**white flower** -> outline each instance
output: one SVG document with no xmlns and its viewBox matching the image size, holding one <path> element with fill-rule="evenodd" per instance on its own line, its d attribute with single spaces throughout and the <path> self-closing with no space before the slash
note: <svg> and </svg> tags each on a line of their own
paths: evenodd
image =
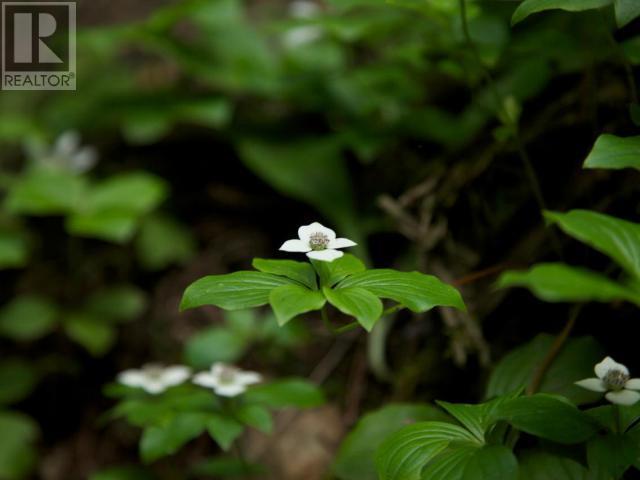
<svg viewBox="0 0 640 480">
<path fill-rule="evenodd" d="M 46 165 L 51 165 L 66 170 L 77 173 L 83 173 L 91 169 L 97 162 L 97 153 L 95 148 L 91 146 L 81 146 L 80 135 L 75 131 L 70 130 L 63 133 L 58 137 L 51 148 L 38 154 L 39 161 Z"/>
<path fill-rule="evenodd" d="M 169 388 L 180 384 L 186 381 L 191 375 L 191 371 L 188 367 L 179 365 L 169 366 L 166 367 L 159 364 L 148 364 L 139 369 L 132 369 L 121 372 L 117 378 L 118 382 L 128 386 L 141 388 L 151 394 L 156 394 L 161 393 Z"/>
<path fill-rule="evenodd" d="M 216 394 L 225 397 L 234 397 L 247 391 L 247 386 L 258 383 L 262 380 L 262 376 L 256 372 L 244 371 L 234 366 L 218 362 L 213 365 L 209 371 L 196 374 L 193 378 L 194 383 L 204 387 L 213 389 Z"/>
<path fill-rule="evenodd" d="M 640 390 L 640 378 L 632 379 L 626 366 L 615 362 L 611 357 L 607 357 L 596 365 L 594 370 L 597 378 L 589 378 L 576 382 L 577 385 L 589 390 L 597 392 L 607 392 L 604 397 L 614 404 L 627 405 L 634 405 L 640 398 L 640 393 L 636 390 Z"/>
<path fill-rule="evenodd" d="M 298 230 L 299 239 L 287 240 L 280 248 L 281 251 L 294 252 L 303 252 L 310 258 L 330 262 L 343 256 L 343 252 L 336 250 L 337 249 L 355 246 L 357 243 L 345 238 L 337 238 L 334 231 L 321 225 L 320 223 L 315 222 L 309 225 L 301 226 Z"/>
<path fill-rule="evenodd" d="M 297 48 L 313 42 L 322 37 L 323 31 L 318 25 L 304 25 L 293 28 L 286 32 L 283 38 L 283 43 L 290 48 Z M 320 13 L 320 7 L 314 2 L 306 0 L 297 0 L 290 4 L 289 11 L 290 15 L 294 18 L 301 19 L 311 19 Z"/>
</svg>

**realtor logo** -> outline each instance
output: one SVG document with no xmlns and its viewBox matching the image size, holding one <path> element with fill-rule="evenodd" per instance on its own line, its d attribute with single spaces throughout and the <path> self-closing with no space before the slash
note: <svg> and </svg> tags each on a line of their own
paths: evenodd
<svg viewBox="0 0 640 480">
<path fill-rule="evenodd" d="M 76 90 L 76 2 L 19 2 L 7 1 L 2 3 L 2 90 Z"/>
</svg>

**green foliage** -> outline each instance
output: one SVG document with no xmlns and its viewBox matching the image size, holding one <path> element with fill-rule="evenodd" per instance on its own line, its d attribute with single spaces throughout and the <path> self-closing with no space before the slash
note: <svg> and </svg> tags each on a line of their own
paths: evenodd
<svg viewBox="0 0 640 480">
<path fill-rule="evenodd" d="M 524 0 L 518 7 L 514 13 L 512 19 L 512 24 L 518 23 L 534 13 L 548 10 L 559 9 L 571 12 L 576 12 L 600 8 L 610 5 L 613 0 Z"/>
<path fill-rule="evenodd" d="M 6 405 L 14 403 L 24 399 L 31 393 L 35 386 L 39 376 L 35 368 L 29 362 L 14 358 L 0 360 L 0 405 Z"/>
<path fill-rule="evenodd" d="M 621 478 L 627 469 L 636 462 L 640 453 L 640 446 L 635 438 L 630 435 L 608 434 L 608 435 L 596 437 L 588 442 L 587 447 L 587 458 L 590 472 L 597 478 Z"/>
<path fill-rule="evenodd" d="M 272 290 L 269 295 L 269 302 L 278 321 L 278 325 L 284 325 L 292 319 L 300 314 L 315 310 L 321 309 L 324 305 L 326 300 L 322 293 L 317 291 L 312 291 L 305 287 L 296 285 L 283 285 Z"/>
<path fill-rule="evenodd" d="M 291 279 L 299 282 L 310 289 L 317 290 L 316 274 L 312 266 L 308 263 L 289 260 L 271 260 L 258 258 L 254 258 L 252 264 L 255 269 L 261 272 L 284 276 Z"/>
<path fill-rule="evenodd" d="M 0 437 L 2 440 L 0 443 L 0 478 L 10 480 L 15 480 L 26 478 L 34 468 L 36 459 L 36 453 L 34 444 L 39 434 L 38 428 L 34 421 L 25 415 L 9 411 L 0 411 Z"/>
<path fill-rule="evenodd" d="M 139 232 L 135 240 L 137 257 L 145 268 L 154 271 L 163 269 L 173 264 L 181 265 L 188 261 L 195 253 L 195 241 L 188 229 L 169 216 L 160 214 L 153 214 L 142 219 Z"/>
<path fill-rule="evenodd" d="M 576 461 L 569 458 L 556 455 L 542 451 L 530 451 L 524 453 L 520 458 L 519 468 L 520 472 L 520 479 L 525 480 L 587 480 L 592 478 L 586 468 Z"/>
<path fill-rule="evenodd" d="M 354 287 L 333 289 L 325 287 L 323 290 L 324 295 L 330 303 L 343 313 L 354 317 L 366 330 L 370 332 L 378 319 L 380 318 L 383 312 L 383 305 L 379 298 L 369 291 L 363 288 Z"/>
<path fill-rule="evenodd" d="M 51 332 L 55 326 L 59 313 L 54 305 L 47 300 L 38 296 L 29 296 L 18 297 L 14 299 L 0 310 L 0 334 L 18 341 L 31 341 L 36 340 Z"/>
<path fill-rule="evenodd" d="M 595 168 L 616 169 L 631 168 L 640 169 L 640 136 L 623 138 L 608 134 L 604 134 L 599 136 L 592 150 L 584 163 L 584 168 Z"/>
<path fill-rule="evenodd" d="M 22 234 L 18 232 L 0 229 L 0 269 L 13 268 L 21 267 L 27 262 L 29 251 L 26 240 Z"/>
<path fill-rule="evenodd" d="M 340 258 L 331 262 L 325 262 L 313 260 L 311 262 L 318 274 L 321 286 L 332 287 L 349 276 L 366 270 L 364 263 L 356 257 L 350 254 L 345 254 Z"/>
<path fill-rule="evenodd" d="M 301 408 L 310 408 L 322 405 L 325 401 L 324 395 L 320 389 L 311 383 L 297 379 L 292 378 L 274 381 L 266 384 L 254 386 L 245 395 L 246 401 L 268 406 L 272 408 L 294 407 Z"/>
<path fill-rule="evenodd" d="M 117 467 L 109 468 L 93 474 L 89 478 L 89 480 L 156 480 L 157 478 L 145 468 L 136 466 L 125 466 L 121 467 Z"/>
<path fill-rule="evenodd" d="M 152 425 L 145 428 L 140 443 L 140 455 L 144 462 L 151 462 L 165 456 L 170 455 L 178 451 L 184 444 L 198 436 L 205 431 L 208 418 L 206 414 L 192 413 L 178 413 L 178 414 L 159 425 Z"/>
</svg>

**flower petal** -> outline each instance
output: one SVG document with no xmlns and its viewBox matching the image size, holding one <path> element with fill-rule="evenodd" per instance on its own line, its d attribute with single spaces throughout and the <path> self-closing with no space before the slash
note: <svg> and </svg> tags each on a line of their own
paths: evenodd
<svg viewBox="0 0 640 480">
<path fill-rule="evenodd" d="M 304 226 L 301 226 L 298 230 L 298 234 L 300 239 L 308 244 L 310 237 L 314 233 L 321 233 L 327 236 L 330 241 L 336 239 L 336 235 L 334 231 L 324 226 L 317 222 Z"/>
<path fill-rule="evenodd" d="M 57 138 L 54 144 L 53 149 L 54 154 L 60 156 L 65 157 L 73 155 L 80 145 L 80 136 L 78 132 L 73 130 L 69 130 L 64 132 L 59 136 Z"/>
<path fill-rule="evenodd" d="M 602 380 L 598 378 L 588 378 L 583 380 L 575 382 L 576 385 L 589 390 L 596 392 L 605 392 L 607 389 Z"/>
<path fill-rule="evenodd" d="M 242 371 L 237 374 L 235 380 L 239 384 L 246 385 L 250 385 L 258 383 L 262 381 L 262 377 L 259 373 L 250 371 Z"/>
<path fill-rule="evenodd" d="M 162 383 L 168 386 L 174 386 L 182 383 L 188 379 L 191 374 L 191 371 L 187 366 L 175 365 L 166 368 L 162 374 L 161 379 Z"/>
<path fill-rule="evenodd" d="M 147 380 L 141 387 L 148 393 L 152 394 L 156 394 L 164 392 L 167 388 L 167 386 L 157 380 Z"/>
<path fill-rule="evenodd" d="M 305 254 L 310 258 L 323 261 L 330 262 L 334 260 L 343 256 L 343 252 L 337 250 L 325 249 L 327 250 L 312 251 Z"/>
<path fill-rule="evenodd" d="M 132 387 L 140 387 L 144 384 L 146 380 L 146 376 L 143 371 L 139 370 L 131 369 L 130 370 L 126 370 L 118 374 L 117 379 L 118 382 L 124 385 Z"/>
<path fill-rule="evenodd" d="M 279 249 L 279 250 L 283 251 L 292 252 L 307 252 L 312 251 L 308 244 L 309 243 L 302 240 L 295 239 L 285 241 Z"/>
<path fill-rule="evenodd" d="M 625 389 L 636 390 L 640 390 L 640 378 L 633 378 L 629 380 L 628 380 L 625 385 Z"/>
<path fill-rule="evenodd" d="M 611 357 L 607 356 L 600 363 L 596 364 L 594 369 L 597 376 L 602 379 L 610 370 L 618 370 L 622 372 L 627 375 L 630 373 L 625 365 L 615 362 Z"/>
<path fill-rule="evenodd" d="M 622 389 L 624 390 L 614 391 L 608 392 L 605 396 L 606 399 L 615 404 L 624 405 L 629 406 L 634 404 L 640 400 L 640 393 L 630 390 Z"/>
<path fill-rule="evenodd" d="M 193 376 L 192 381 L 196 384 L 208 388 L 217 388 L 219 384 L 218 377 L 208 372 L 201 372 Z"/>
<path fill-rule="evenodd" d="M 335 239 L 330 241 L 327 247 L 331 249 L 344 248 L 355 246 L 358 245 L 354 242 L 346 238 L 337 238 Z"/>
<path fill-rule="evenodd" d="M 228 397 L 233 397 L 243 393 L 246 391 L 246 386 L 238 384 L 227 384 L 223 385 L 217 386 L 214 390 L 216 394 L 221 396 Z"/>
</svg>

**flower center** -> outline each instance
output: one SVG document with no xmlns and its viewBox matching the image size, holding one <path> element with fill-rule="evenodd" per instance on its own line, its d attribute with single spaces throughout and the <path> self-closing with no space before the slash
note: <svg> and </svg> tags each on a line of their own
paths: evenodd
<svg viewBox="0 0 640 480">
<path fill-rule="evenodd" d="M 309 240 L 309 247 L 314 251 L 326 249 L 329 243 L 329 239 L 328 236 L 321 232 L 315 232 L 310 235 Z"/>
<path fill-rule="evenodd" d="M 620 370 L 609 370 L 604 377 L 603 381 L 609 389 L 614 390 L 620 390 L 624 388 L 626 384 L 629 379 L 629 375 Z"/>
<path fill-rule="evenodd" d="M 227 367 L 223 367 L 220 372 L 219 379 L 221 384 L 230 384 L 234 383 L 237 371 L 233 368 Z"/>
</svg>

